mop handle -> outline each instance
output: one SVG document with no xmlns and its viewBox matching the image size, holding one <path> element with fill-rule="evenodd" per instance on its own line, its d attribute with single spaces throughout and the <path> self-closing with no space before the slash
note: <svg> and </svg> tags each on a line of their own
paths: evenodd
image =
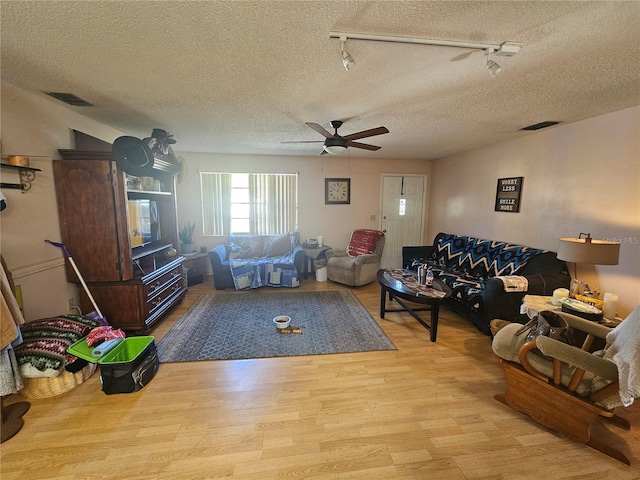
<svg viewBox="0 0 640 480">
<path fill-rule="evenodd" d="M 87 286 L 76 265 L 67 248 L 64 244 L 45 240 L 45 242 L 53 245 L 62 249 L 66 257 L 69 261 L 81 283 L 95 310 L 101 318 L 104 318 L 96 303 Z"/>
</svg>

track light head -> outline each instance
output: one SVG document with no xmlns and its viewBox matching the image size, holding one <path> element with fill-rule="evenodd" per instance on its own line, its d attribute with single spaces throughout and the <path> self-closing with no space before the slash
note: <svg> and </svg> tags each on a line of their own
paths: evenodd
<svg viewBox="0 0 640 480">
<path fill-rule="evenodd" d="M 343 50 L 342 53 L 342 61 L 344 68 L 348 71 L 350 67 L 356 63 L 354 59 L 352 57 L 348 52 Z"/>
<path fill-rule="evenodd" d="M 345 50 L 346 37 L 341 37 L 341 47 L 342 59 L 342 63 L 346 71 L 347 70 L 348 71 L 351 66 L 355 65 L 355 61 L 351 55 Z"/>
<path fill-rule="evenodd" d="M 495 62 L 491 60 L 488 60 L 487 64 L 487 68 L 489 73 L 491 77 L 495 77 L 497 74 L 501 72 L 502 68 L 500 65 Z"/>
<path fill-rule="evenodd" d="M 502 69 L 502 67 L 497 63 L 490 58 L 491 54 L 495 51 L 492 49 L 487 49 L 487 68 L 488 72 L 491 77 L 494 77 L 500 73 Z"/>
</svg>

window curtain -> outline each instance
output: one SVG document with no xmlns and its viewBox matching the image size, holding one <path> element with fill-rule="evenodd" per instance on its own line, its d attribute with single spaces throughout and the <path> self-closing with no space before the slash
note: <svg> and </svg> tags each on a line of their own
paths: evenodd
<svg viewBox="0 0 640 480">
<path fill-rule="evenodd" d="M 250 174 L 249 179 L 250 211 L 251 233 L 256 235 L 279 234 L 297 230 L 297 174 Z"/>
<path fill-rule="evenodd" d="M 203 234 L 213 236 L 229 235 L 231 223 L 231 174 L 221 173 L 217 173 L 201 172 L 201 200 L 203 211 Z"/>
</svg>

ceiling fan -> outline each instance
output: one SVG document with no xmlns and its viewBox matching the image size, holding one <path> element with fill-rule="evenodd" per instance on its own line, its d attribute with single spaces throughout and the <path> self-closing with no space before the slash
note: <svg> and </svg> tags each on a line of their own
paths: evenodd
<svg viewBox="0 0 640 480">
<path fill-rule="evenodd" d="M 325 137 L 323 148 L 320 154 L 330 154 L 337 155 L 345 152 L 348 147 L 352 147 L 374 151 L 378 150 L 382 147 L 353 141 L 360 139 L 373 136 L 389 133 L 389 130 L 385 127 L 380 127 L 359 132 L 344 136 L 338 135 L 338 130 L 344 122 L 338 120 L 334 120 L 329 123 L 335 132 L 332 134 L 320 125 L 316 123 L 306 122 L 307 125 Z M 317 143 L 322 141 L 320 140 L 316 141 L 290 141 L 281 143 Z"/>
</svg>

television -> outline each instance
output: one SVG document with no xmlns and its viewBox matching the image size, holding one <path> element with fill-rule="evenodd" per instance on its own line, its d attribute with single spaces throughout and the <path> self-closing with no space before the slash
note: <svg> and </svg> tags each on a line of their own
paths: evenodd
<svg viewBox="0 0 640 480">
<path fill-rule="evenodd" d="M 161 233 L 158 208 L 156 200 L 142 199 L 129 199 L 127 204 L 128 210 L 128 231 L 130 240 L 130 244 L 132 248 L 145 246 L 161 240 Z"/>
</svg>

